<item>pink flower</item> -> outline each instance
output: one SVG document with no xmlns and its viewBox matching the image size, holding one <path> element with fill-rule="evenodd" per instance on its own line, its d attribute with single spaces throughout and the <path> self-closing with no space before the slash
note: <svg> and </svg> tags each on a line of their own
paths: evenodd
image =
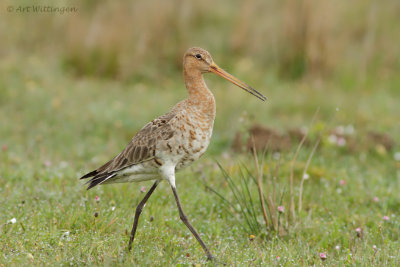
<svg viewBox="0 0 400 267">
<path fill-rule="evenodd" d="M 6 144 L 2 146 L 2 151 L 7 151 L 8 150 L 8 146 Z"/>
<path fill-rule="evenodd" d="M 339 137 L 337 140 L 337 145 L 341 147 L 345 146 L 346 145 L 346 141 L 343 137 Z"/>
<path fill-rule="evenodd" d="M 277 208 L 279 213 L 284 213 L 284 206 L 278 206 L 278 208 Z"/>
<path fill-rule="evenodd" d="M 345 180 L 341 180 L 340 179 L 339 184 L 342 186 L 346 185 L 346 181 Z"/>
<path fill-rule="evenodd" d="M 143 186 L 140 188 L 140 192 L 145 193 L 146 192 L 146 188 L 147 187 Z"/>
<path fill-rule="evenodd" d="M 323 261 L 327 259 L 327 257 L 325 253 L 320 253 L 319 255 L 321 260 L 323 260 Z"/>
<path fill-rule="evenodd" d="M 373 201 L 377 203 L 378 201 L 379 203 L 379 198 L 375 196 L 374 198 L 373 196 Z"/>
<path fill-rule="evenodd" d="M 385 221 L 388 221 L 389 219 L 389 217 L 385 215 L 385 217 L 384 215 L 382 219 Z"/>
<path fill-rule="evenodd" d="M 377 251 L 375 250 L 377 250 L 377 246 L 375 245 L 372 246 L 373 250 Z"/>
<path fill-rule="evenodd" d="M 99 196 L 96 196 L 95 199 L 96 202 L 99 202 L 100 200 Z"/>
<path fill-rule="evenodd" d="M 275 257 L 277 258 L 275 259 L 280 260 L 280 257 L 278 256 Z"/>
<path fill-rule="evenodd" d="M 47 160 L 43 162 L 43 163 L 45 167 L 50 167 L 51 166 L 51 162 Z"/>
<path fill-rule="evenodd" d="M 361 237 L 362 233 L 362 229 L 359 227 L 355 229 L 355 230 L 357 237 Z"/>
</svg>

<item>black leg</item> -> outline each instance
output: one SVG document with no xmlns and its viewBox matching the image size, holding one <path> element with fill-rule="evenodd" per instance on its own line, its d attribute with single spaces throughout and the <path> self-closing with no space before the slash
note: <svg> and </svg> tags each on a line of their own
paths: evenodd
<svg viewBox="0 0 400 267">
<path fill-rule="evenodd" d="M 174 194 L 175 198 L 179 211 L 180 218 L 183 222 L 189 229 L 195 237 L 202 247 L 206 253 L 209 260 L 213 260 L 214 258 L 214 256 L 212 255 L 207 247 L 203 241 L 200 236 L 188 220 L 187 216 L 185 215 L 181 206 L 179 198 L 175 187 L 173 186 L 171 186 L 172 190 Z"/>
<path fill-rule="evenodd" d="M 146 194 L 142 201 L 140 202 L 136 208 L 135 214 L 134 221 L 130 237 L 129 244 L 128 248 L 130 252 L 131 250 L 135 235 L 138 223 L 139 217 L 141 213 L 144 206 L 151 195 L 156 188 L 159 183 L 159 180 L 157 180 Z"/>
</svg>

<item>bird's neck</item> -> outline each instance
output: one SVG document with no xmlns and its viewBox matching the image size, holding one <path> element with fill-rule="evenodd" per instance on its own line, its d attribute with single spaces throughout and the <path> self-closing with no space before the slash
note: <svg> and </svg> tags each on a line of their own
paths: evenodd
<svg viewBox="0 0 400 267">
<path fill-rule="evenodd" d="M 184 78 L 185 84 L 189 94 L 188 101 L 190 105 L 194 106 L 200 109 L 203 114 L 208 116 L 213 121 L 215 117 L 215 110 L 216 110 L 214 97 L 212 93 L 208 88 L 204 80 L 203 75 L 200 71 L 194 70 L 190 70 L 184 69 Z"/>
</svg>

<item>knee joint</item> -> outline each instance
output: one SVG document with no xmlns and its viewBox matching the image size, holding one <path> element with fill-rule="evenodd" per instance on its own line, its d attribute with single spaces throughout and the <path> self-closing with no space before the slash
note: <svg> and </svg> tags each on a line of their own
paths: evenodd
<svg viewBox="0 0 400 267">
<path fill-rule="evenodd" d="M 183 221 L 188 221 L 188 219 L 186 215 L 184 214 L 180 214 L 180 219 Z"/>
<path fill-rule="evenodd" d="M 141 206 L 137 206 L 136 209 L 135 213 L 137 214 L 141 214 L 143 209 L 143 207 Z"/>
</svg>

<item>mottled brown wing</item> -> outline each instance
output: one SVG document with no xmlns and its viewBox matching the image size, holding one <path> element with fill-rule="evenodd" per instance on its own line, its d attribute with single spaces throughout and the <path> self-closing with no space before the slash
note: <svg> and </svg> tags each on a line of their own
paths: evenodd
<svg viewBox="0 0 400 267">
<path fill-rule="evenodd" d="M 121 170 L 130 166 L 153 159 L 155 155 L 156 144 L 160 140 L 168 140 L 175 134 L 170 124 L 171 119 L 175 117 L 175 113 L 170 112 L 148 123 L 134 136 L 130 142 L 122 152 L 111 160 L 97 169 L 80 178 L 83 179 L 93 177 L 89 182 L 90 184 L 88 188 L 89 189 L 100 183 L 108 177 Z"/>
</svg>

